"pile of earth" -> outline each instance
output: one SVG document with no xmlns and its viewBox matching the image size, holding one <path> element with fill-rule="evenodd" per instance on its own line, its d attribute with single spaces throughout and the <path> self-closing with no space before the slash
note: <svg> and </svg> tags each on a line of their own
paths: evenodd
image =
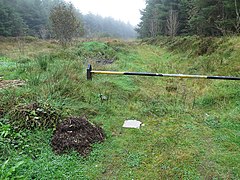
<svg viewBox="0 0 240 180">
<path fill-rule="evenodd" d="M 58 125 L 55 132 L 54 133 L 51 143 L 53 150 L 58 154 L 60 154 L 68 152 L 69 150 L 73 150 L 77 151 L 80 155 L 85 156 L 89 154 L 91 150 L 92 144 L 97 143 L 103 142 L 105 138 L 105 136 L 102 128 L 91 123 L 84 117 L 70 117 Z"/>
</svg>

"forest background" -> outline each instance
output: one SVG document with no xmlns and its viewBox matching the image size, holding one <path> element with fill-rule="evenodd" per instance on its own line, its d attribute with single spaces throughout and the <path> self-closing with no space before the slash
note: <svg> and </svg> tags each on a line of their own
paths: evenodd
<svg viewBox="0 0 240 180">
<path fill-rule="evenodd" d="M 83 15 L 79 10 L 73 7 L 76 15 L 82 23 L 81 28 L 84 30 L 84 37 L 116 37 L 125 39 L 138 37 L 142 38 L 149 37 L 155 37 L 161 35 L 174 36 L 179 35 L 184 36 L 189 35 L 212 36 L 221 36 L 239 34 L 240 30 L 240 1 L 234 0 L 146 0 L 146 8 L 140 11 L 142 16 L 139 24 L 135 27 L 129 23 L 125 23 L 119 20 L 116 20 L 110 17 L 102 17 L 98 15 L 90 14 Z M 52 7 L 65 1 L 61 0 L 10 0 L 0 0 L 0 36 L 18 36 L 27 35 L 34 36 L 45 39 L 54 37 L 49 17 Z M 78 34 L 82 36 L 83 34 Z"/>
</svg>

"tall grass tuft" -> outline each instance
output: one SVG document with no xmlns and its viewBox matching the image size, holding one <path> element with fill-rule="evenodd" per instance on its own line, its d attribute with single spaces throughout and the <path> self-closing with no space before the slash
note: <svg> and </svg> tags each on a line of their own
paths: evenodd
<svg viewBox="0 0 240 180">
<path fill-rule="evenodd" d="M 47 71 L 48 65 L 48 58 L 45 56 L 41 56 L 37 58 L 37 61 L 39 66 L 41 70 L 46 71 Z"/>
</svg>

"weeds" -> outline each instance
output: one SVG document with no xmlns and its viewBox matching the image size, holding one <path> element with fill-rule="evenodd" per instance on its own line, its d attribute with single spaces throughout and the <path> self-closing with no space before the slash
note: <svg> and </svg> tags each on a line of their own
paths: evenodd
<svg viewBox="0 0 240 180">
<path fill-rule="evenodd" d="M 96 42 L 86 42 L 82 44 L 81 44 L 78 46 L 77 55 L 84 58 L 88 61 L 94 62 L 100 64 L 111 64 L 115 61 L 119 59 L 119 53 L 124 53 L 127 51 L 120 45 L 112 43 Z"/>
<path fill-rule="evenodd" d="M 16 176 L 14 175 L 21 165 L 24 164 L 24 161 L 20 161 L 18 162 L 14 165 L 10 167 L 8 167 L 9 159 L 5 161 L 1 167 L 1 171 L 0 178 L 3 179 L 10 179 L 14 177 L 15 179 L 19 179 L 24 177 L 22 176 Z"/>
<path fill-rule="evenodd" d="M 43 56 L 44 57 L 39 57 L 37 60 L 41 70 L 46 71 L 48 67 L 48 63 L 47 58 Z"/>
<path fill-rule="evenodd" d="M 42 129 L 51 128 L 55 128 L 57 124 L 61 122 L 63 116 L 60 110 L 53 107 L 49 104 L 45 103 L 40 103 L 35 102 L 28 104 L 18 105 L 11 110 L 7 115 L 11 117 L 10 122 L 15 129 L 33 129 L 38 128 Z"/>
<path fill-rule="evenodd" d="M 9 123 L 9 120 L 7 119 L 0 119 L 0 128 L 1 132 L 0 137 L 0 142 L 1 146 L 0 151 L 1 149 L 0 158 L 2 160 L 6 159 L 4 158 L 10 156 L 12 149 L 19 149 L 23 148 L 23 146 L 25 142 L 24 138 L 26 137 L 26 133 L 24 132 L 16 132 Z"/>
<path fill-rule="evenodd" d="M 165 179 L 225 179 L 229 178 L 238 179 L 240 174 L 239 137 L 240 124 L 239 113 L 239 83 L 235 81 L 185 80 L 166 78 L 160 78 L 96 75 L 91 82 L 86 80 L 85 62 L 93 60 L 95 70 L 144 71 L 164 73 L 182 73 L 216 75 L 239 75 L 239 38 L 232 38 L 220 39 L 216 38 L 205 40 L 199 37 L 180 37 L 175 39 L 152 39 L 147 41 L 156 44 L 152 45 L 134 43 L 130 44 L 115 42 L 87 42 L 62 50 L 58 50 L 57 44 L 49 42 L 31 41 L 25 44 L 23 57 L 16 51 L 1 51 L 5 55 L 0 57 L 0 70 L 6 79 L 21 79 L 26 81 L 27 85 L 23 87 L 0 90 L 0 130 L 1 144 L 0 155 L 1 165 L 5 163 L 2 178 L 11 178 L 20 177 L 28 179 Z M 66 114 L 76 116 L 85 115 L 104 129 L 107 137 L 105 143 L 93 145 L 93 150 L 87 158 L 79 157 L 76 152 L 60 156 L 55 155 L 50 146 L 50 140 L 55 126 Z M 138 130 L 122 129 L 123 121 L 130 118 L 138 119 L 146 125 Z M 98 60 L 114 60 L 113 63 L 98 63 Z M 11 42 L 5 42 L 8 47 L 12 47 Z"/>
</svg>

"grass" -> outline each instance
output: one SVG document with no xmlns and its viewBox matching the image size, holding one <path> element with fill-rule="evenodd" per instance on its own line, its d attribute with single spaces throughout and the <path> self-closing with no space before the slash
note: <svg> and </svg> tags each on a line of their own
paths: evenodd
<svg viewBox="0 0 240 180">
<path fill-rule="evenodd" d="M 71 46 L 65 49 L 59 48 L 57 44 L 35 40 L 30 42 L 25 42 L 31 49 L 23 55 L 20 53 L 12 55 L 11 51 L 18 52 L 17 45 L 10 41 L 5 41 L 0 45 L 2 54 L 0 62 L 5 64 L 0 69 L 4 75 L 4 79 L 22 79 L 27 81 L 27 85 L 16 89 L 10 89 L 0 90 L 1 152 L 7 152 L 1 154 L 0 158 L 2 166 L 0 177 L 4 179 L 10 178 L 37 179 L 238 179 L 240 175 L 239 135 L 240 127 L 239 111 L 240 105 L 240 99 L 239 83 L 234 81 L 194 80 L 151 77 L 94 75 L 92 81 L 86 81 L 85 69 L 87 61 L 92 61 L 94 70 L 143 71 L 166 73 L 182 73 L 216 75 L 239 75 L 239 37 L 235 38 L 217 39 L 206 40 L 206 43 L 213 44 L 213 48 L 198 56 L 202 41 L 195 37 L 187 37 L 187 40 L 177 39 L 170 41 L 163 46 L 164 39 L 151 44 L 129 43 L 116 41 L 106 42 L 88 42 Z M 54 109 L 61 110 L 64 116 L 80 116 L 84 114 L 92 121 L 102 126 L 108 137 L 104 143 L 94 145 L 93 150 L 87 158 L 83 158 L 74 152 L 60 156 L 53 153 L 50 144 L 53 128 L 38 128 L 27 130 L 16 131 L 13 125 L 9 123 L 13 116 L 12 112 L 21 104 L 27 105 L 33 102 L 48 104 Z M 139 130 L 122 128 L 123 121 L 127 119 L 137 119 L 146 124 Z M 90 60 L 95 54 L 102 58 L 115 58 L 113 64 L 102 65 Z M 107 96 L 106 100 L 100 99 L 100 94 Z M 185 50 L 189 43 L 193 44 L 192 48 Z M 91 49 L 93 54 L 88 54 Z"/>
</svg>

